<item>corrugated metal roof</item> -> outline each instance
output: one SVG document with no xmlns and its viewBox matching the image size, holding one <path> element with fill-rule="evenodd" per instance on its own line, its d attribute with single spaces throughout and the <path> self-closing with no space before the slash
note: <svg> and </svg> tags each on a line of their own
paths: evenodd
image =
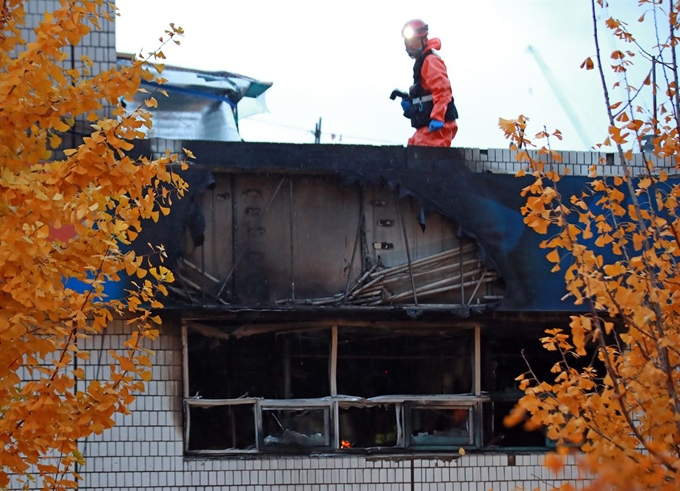
<svg viewBox="0 0 680 491">
<path fill-rule="evenodd" d="M 163 89 L 169 96 L 156 95 L 157 107 L 146 108 L 153 116 L 154 127 L 148 131 L 148 137 L 183 140 L 241 141 L 238 127 L 239 117 L 244 117 L 266 111 L 265 92 L 272 86 L 272 82 L 263 82 L 250 77 L 225 71 L 205 71 L 166 65 L 161 75 L 166 81 L 162 86 L 154 82 L 143 81 L 142 85 L 151 93 Z M 138 92 L 130 102 L 134 106 L 142 105 L 149 94 L 144 92 Z M 130 64 L 131 56 L 119 55 L 118 60 L 119 65 Z"/>
</svg>

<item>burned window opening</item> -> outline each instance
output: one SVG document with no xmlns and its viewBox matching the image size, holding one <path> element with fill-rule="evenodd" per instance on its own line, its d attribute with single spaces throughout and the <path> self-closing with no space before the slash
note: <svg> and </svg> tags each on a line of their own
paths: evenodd
<svg viewBox="0 0 680 491">
<path fill-rule="evenodd" d="M 398 411 L 397 404 L 371 405 L 347 405 L 339 404 L 339 449 L 348 451 L 354 449 L 370 449 L 397 446 L 400 439 L 400 430 L 398 422 Z"/>
<path fill-rule="evenodd" d="M 489 394 L 490 401 L 482 405 L 484 436 L 484 446 L 490 448 L 518 449 L 535 448 L 554 448 L 554 443 L 547 439 L 545 429 L 529 427 L 521 423 L 511 427 L 505 426 L 504 420 L 523 395 L 516 378 L 525 373 L 527 377 L 529 369 L 541 380 L 551 381 L 556 377 L 551 371 L 553 365 L 561 360 L 560 353 L 544 350 L 540 338 L 545 336 L 545 325 L 528 326 L 509 324 L 501 329 L 489 330 L 483 333 L 483 368 L 482 389 Z M 574 367 L 586 365 L 592 361 L 590 355 L 579 360 L 574 360 Z"/>
<path fill-rule="evenodd" d="M 419 335 L 384 330 L 342 329 L 339 334 L 337 380 L 339 393 L 368 398 L 392 394 L 424 395 L 429 394 L 458 394 L 471 393 L 473 385 L 473 330 L 454 332 L 424 332 Z"/>
<path fill-rule="evenodd" d="M 330 407 L 288 408 L 262 407 L 263 444 L 264 448 L 275 448 L 279 450 L 299 450 L 329 447 L 331 442 L 329 433 L 330 423 Z"/>
<path fill-rule="evenodd" d="M 549 446 L 549 442 L 546 439 L 545 432 L 541 429 L 535 429 L 529 430 L 522 423 L 508 428 L 504 423 L 504 418 L 509 415 L 519 398 L 512 398 L 505 400 L 496 397 L 493 401 L 483 404 L 483 412 L 487 429 L 485 433 L 485 446 L 489 447 L 512 448 L 539 448 Z"/>
<path fill-rule="evenodd" d="M 242 397 L 258 397 L 270 399 L 309 398 L 329 396 L 328 366 L 329 362 L 330 329 L 305 333 L 267 333 L 239 338 L 223 339 L 205 336 L 192 331 L 188 332 L 189 366 L 189 396 L 207 399 L 232 399 Z"/>
<path fill-rule="evenodd" d="M 545 434 L 540 430 L 528 430 L 521 424 L 511 427 L 505 427 L 504 419 L 523 395 L 516 378 L 528 371 L 527 361 L 531 364 L 532 370 L 541 375 L 549 375 L 551 367 L 555 360 L 555 354 L 544 350 L 539 340 L 543 333 L 542 329 L 517 328 L 513 326 L 502 333 L 488 331 L 484 336 L 486 375 L 482 380 L 482 388 L 489 392 L 491 401 L 483 405 L 484 431 L 484 444 L 488 447 L 511 448 L 538 448 L 546 446 Z"/>
<path fill-rule="evenodd" d="M 189 454 L 232 453 L 389 452 L 430 450 L 454 452 L 461 448 L 544 448 L 548 445 L 542 432 L 527 432 L 521 428 L 506 429 L 501 422 L 521 395 L 514 380 L 522 355 L 515 348 L 529 346 L 529 353 L 540 357 L 545 355 L 535 332 L 506 330 L 507 336 L 496 336 L 496 331 L 480 336 L 480 328 L 407 327 L 403 328 L 347 327 L 315 327 L 308 322 L 298 327 L 292 324 L 252 326 L 210 330 L 185 327 L 187 362 L 186 404 L 187 418 L 185 449 Z M 553 364 L 541 359 L 539 366 L 549 367 Z"/>
<path fill-rule="evenodd" d="M 188 451 L 202 450 L 207 451 L 251 451 L 256 449 L 255 408 L 253 404 L 238 404 L 240 405 L 196 406 L 188 406 L 188 424 L 190 428 L 188 444 Z"/>
<path fill-rule="evenodd" d="M 468 407 L 434 406 L 408 406 L 409 445 L 430 448 L 473 445 L 472 417 L 472 408 Z"/>
</svg>

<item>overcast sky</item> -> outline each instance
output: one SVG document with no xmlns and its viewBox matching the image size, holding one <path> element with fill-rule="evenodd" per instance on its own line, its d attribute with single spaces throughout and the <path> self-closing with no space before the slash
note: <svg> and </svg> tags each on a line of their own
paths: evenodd
<svg viewBox="0 0 680 491">
<path fill-rule="evenodd" d="M 400 33 L 403 23 L 412 18 L 421 18 L 430 26 L 430 37 L 439 37 L 443 43 L 440 54 L 446 63 L 460 117 L 458 134 L 452 147 L 503 148 L 508 146 L 497 125 L 498 117 L 513 118 L 522 113 L 531 118 L 535 134 L 544 124 L 551 130 L 559 127 L 565 140 L 554 147 L 560 149 L 583 150 L 603 139 L 607 126 L 601 87 L 596 71 L 578 69 L 584 59 L 594 54 L 590 0 L 491 0 L 459 1 L 346 0 L 331 3 L 307 0 L 261 0 L 257 2 L 200 0 L 115 0 L 121 14 L 117 21 L 117 51 L 129 53 L 154 49 L 165 27 L 172 21 L 186 30 L 180 45 L 167 48 L 167 64 L 212 71 L 226 70 L 274 83 L 265 96 L 269 113 L 256 115 L 241 122 L 241 136 L 248 141 L 312 143 L 315 124 L 322 117 L 322 143 L 349 143 L 379 145 L 404 145 L 412 131 L 397 102 L 388 98 L 393 88 L 408 89 L 412 82 L 412 61 L 406 55 Z M 639 15 L 635 0 L 613 0 L 609 11 L 633 22 Z M 608 53 L 615 45 L 606 35 L 601 42 Z M 543 59 L 546 69 L 541 69 L 529 46 Z M 576 119 L 584 130 L 578 133 L 572 122 Z"/>
</svg>

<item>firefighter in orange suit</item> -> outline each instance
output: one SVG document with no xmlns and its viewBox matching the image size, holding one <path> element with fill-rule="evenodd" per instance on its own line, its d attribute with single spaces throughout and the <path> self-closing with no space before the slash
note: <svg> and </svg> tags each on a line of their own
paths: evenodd
<svg viewBox="0 0 680 491">
<path fill-rule="evenodd" d="M 457 120 L 458 115 L 453 99 L 450 81 L 444 61 L 433 51 L 441 49 L 441 41 L 437 38 L 428 39 L 428 26 L 421 19 L 415 19 L 406 23 L 402 31 L 407 54 L 415 60 L 414 69 L 414 83 L 409 90 L 409 98 L 404 98 L 401 103 L 404 111 L 404 116 L 410 119 L 412 127 L 417 129 L 407 143 L 411 146 L 434 146 L 449 147 L 458 130 Z"/>
</svg>

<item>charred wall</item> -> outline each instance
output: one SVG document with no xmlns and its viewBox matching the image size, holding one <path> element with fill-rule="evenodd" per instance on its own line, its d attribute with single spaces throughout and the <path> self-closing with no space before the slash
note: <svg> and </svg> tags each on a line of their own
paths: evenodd
<svg viewBox="0 0 680 491">
<path fill-rule="evenodd" d="M 219 299 L 232 304 L 253 305 L 293 302 L 309 299 L 331 299 L 343 293 L 368 271 L 408 264 L 409 259 L 414 262 L 445 251 L 454 250 L 462 243 L 455 223 L 436 213 L 429 213 L 426 218 L 418 202 L 409 197 L 400 197 L 388 186 L 357 183 L 348 184 L 335 175 L 294 175 L 214 172 L 215 185 L 201 193 L 200 203 L 205 223 L 205 240 L 198 248 L 188 232 L 183 239 L 183 254 L 177 265 L 180 285 L 191 295 L 208 301 Z M 465 256 L 450 257 L 447 265 L 436 262 L 427 274 L 416 273 L 417 286 L 428 282 L 436 285 L 459 270 L 477 263 L 474 245 L 468 240 Z M 405 294 L 404 301 L 413 301 L 407 294 L 413 288 L 405 270 L 383 287 L 392 295 Z M 461 303 L 459 292 L 446 291 L 428 295 L 428 302 Z M 376 298 L 384 293 L 373 289 Z"/>
</svg>

